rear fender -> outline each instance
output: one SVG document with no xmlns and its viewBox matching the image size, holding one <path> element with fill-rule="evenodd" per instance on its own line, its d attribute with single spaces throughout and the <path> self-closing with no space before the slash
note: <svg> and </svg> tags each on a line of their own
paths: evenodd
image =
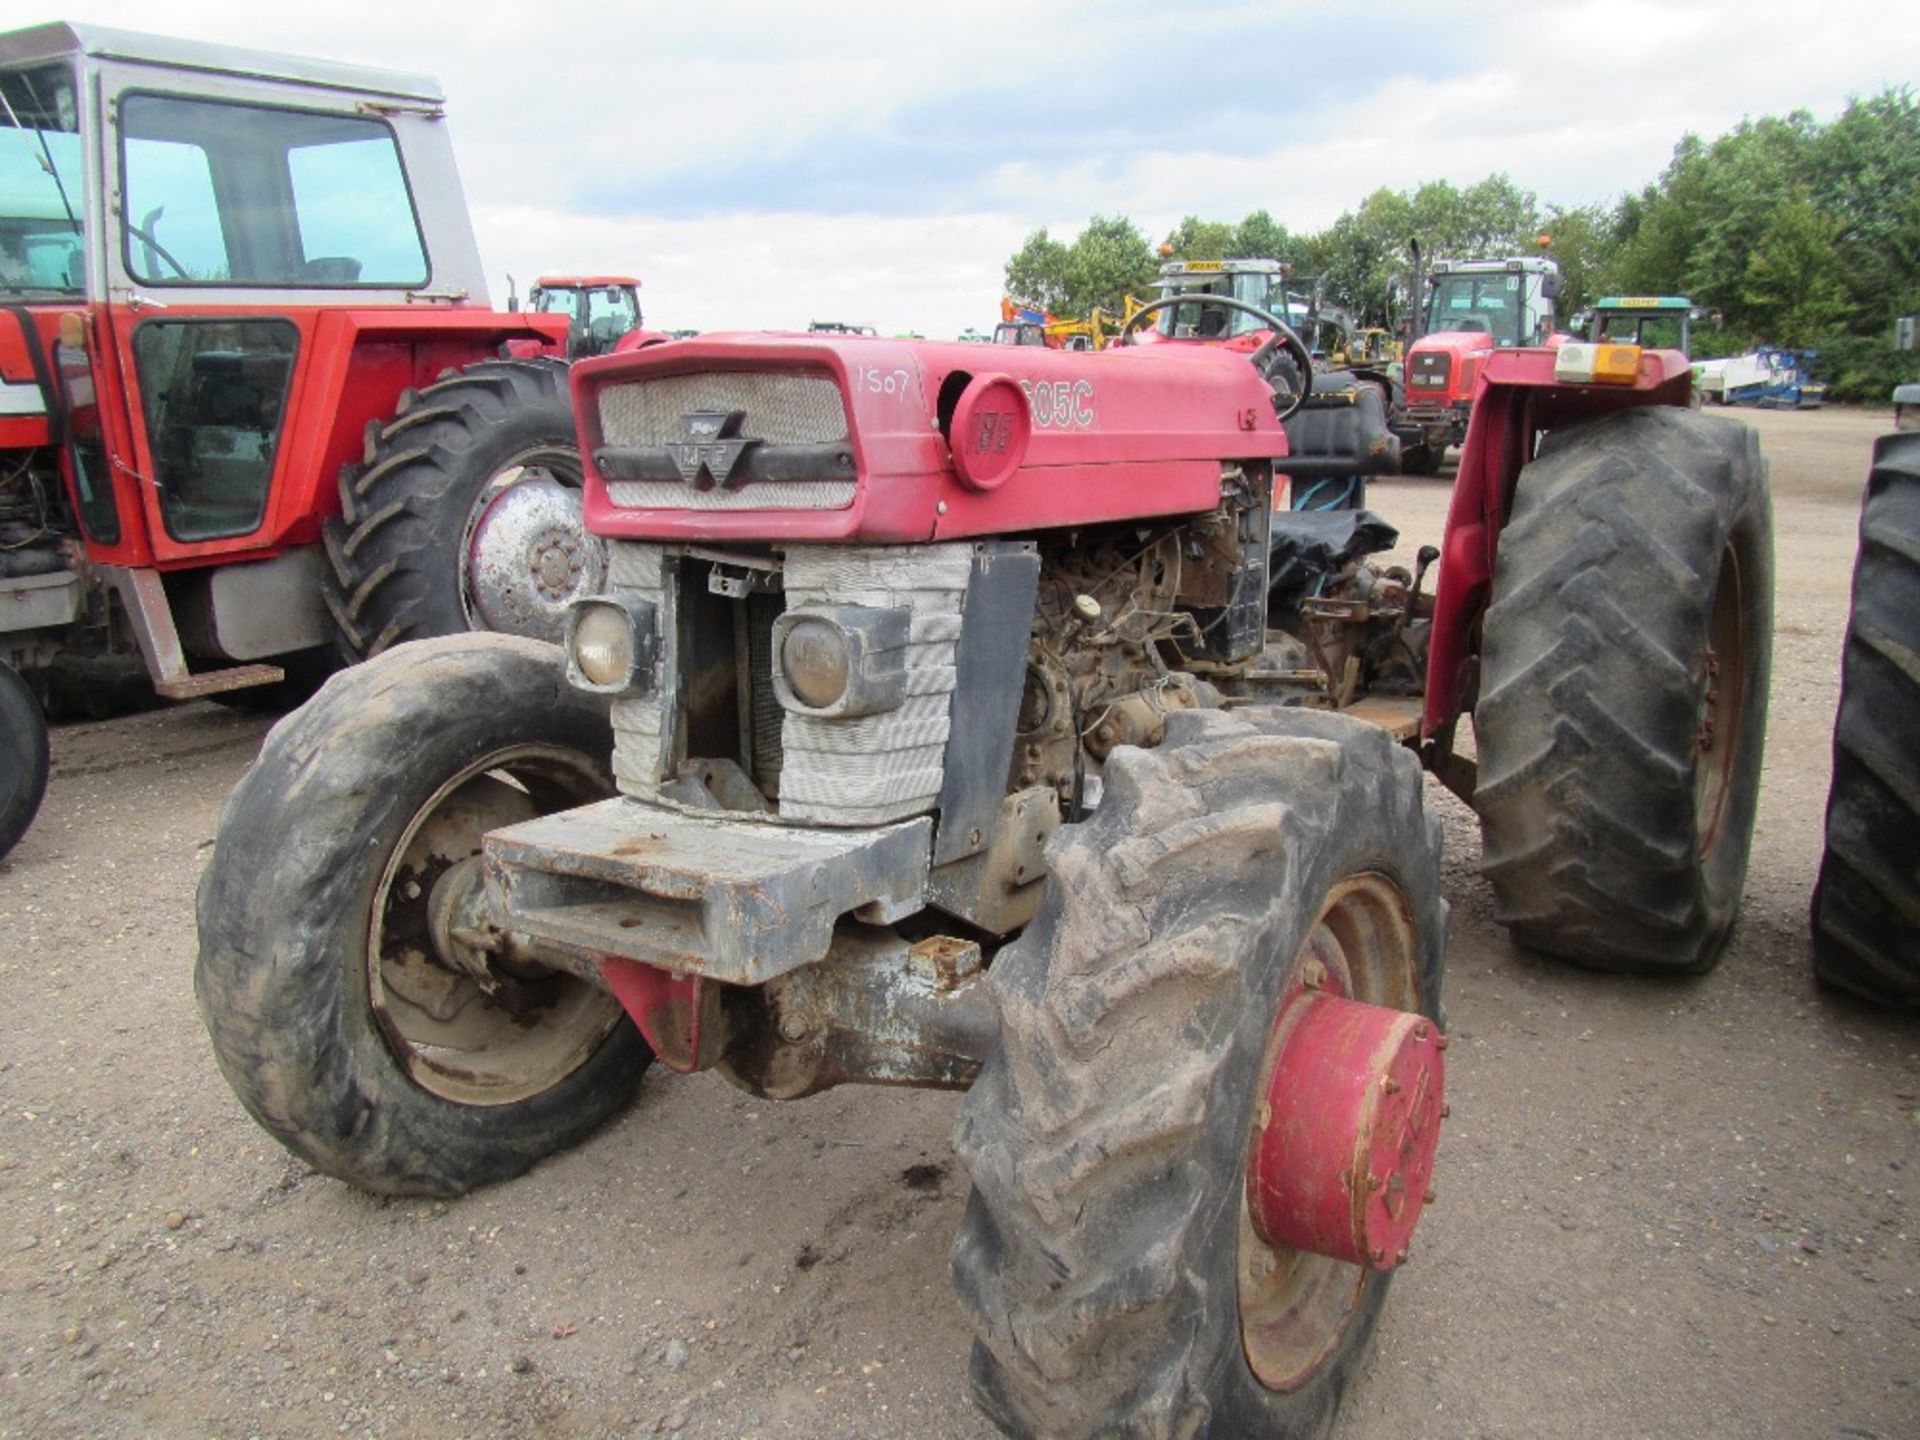
<svg viewBox="0 0 1920 1440">
<path fill-rule="evenodd" d="M 564 353 L 565 317 L 473 311 L 371 310 L 324 311 L 317 317 L 308 365 L 295 394 L 285 447 L 291 461 L 276 472 L 267 533 L 248 542 L 276 547 L 318 541 L 321 519 L 340 512 L 336 481 L 342 465 L 363 460 L 365 427 L 392 419 L 402 390 L 429 386 L 444 371 L 499 357 L 503 343 L 528 340 L 540 353 Z"/>
<path fill-rule="evenodd" d="M 1510 511 L 1520 470 L 1533 457 L 1542 432 L 1637 405 L 1689 405 L 1691 365 L 1679 351 L 1645 351 L 1632 384 L 1567 384 L 1554 379 L 1555 352 L 1549 349 L 1501 350 L 1489 358 L 1477 388 L 1444 533 L 1427 674 L 1422 736 L 1430 740 L 1468 709 L 1477 684 L 1480 621 L 1490 599 L 1500 532 Z"/>
</svg>

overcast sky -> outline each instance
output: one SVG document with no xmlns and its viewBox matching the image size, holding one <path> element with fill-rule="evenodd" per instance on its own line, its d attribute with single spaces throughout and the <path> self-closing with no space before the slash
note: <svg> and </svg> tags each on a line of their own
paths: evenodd
<svg viewBox="0 0 1920 1440">
<path fill-rule="evenodd" d="M 1004 260 L 1039 225 L 1066 240 L 1094 213 L 1125 213 L 1157 240 L 1185 213 L 1232 221 L 1259 207 L 1296 232 L 1320 229 L 1373 190 L 1444 178 L 1463 185 L 1501 170 L 1551 204 L 1608 201 L 1655 178 L 1684 130 L 1715 136 L 1746 117 L 1804 108 L 1827 120 L 1851 97 L 1920 81 L 1920 5 L 1849 0 L 1532 0 L 1528 3 L 1184 3 L 1180 0 L 968 0 L 961 5 L 619 0 L 508 6 L 427 0 L 236 6 L 229 0 L 90 0 L 65 18 L 435 74 L 445 89 L 463 176 L 496 303 L 504 301 L 505 276 L 564 270 L 638 273 L 649 325 L 708 329 L 794 327 L 827 318 L 946 337 L 996 320 Z"/>
</svg>

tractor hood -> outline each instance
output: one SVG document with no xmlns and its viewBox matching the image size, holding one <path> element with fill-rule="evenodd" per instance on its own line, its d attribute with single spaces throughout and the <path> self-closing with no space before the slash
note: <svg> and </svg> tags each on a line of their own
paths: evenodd
<svg viewBox="0 0 1920 1440">
<path fill-rule="evenodd" d="M 586 522 L 596 535 L 687 542 L 845 540 L 893 544 L 1208 511 L 1217 503 L 1223 464 L 1278 460 L 1288 452 L 1267 385 L 1243 356 L 1210 346 L 1141 346 L 1086 352 L 892 340 L 842 335 L 733 334 L 707 336 L 584 361 L 573 369 L 573 397 L 586 466 Z"/>
</svg>

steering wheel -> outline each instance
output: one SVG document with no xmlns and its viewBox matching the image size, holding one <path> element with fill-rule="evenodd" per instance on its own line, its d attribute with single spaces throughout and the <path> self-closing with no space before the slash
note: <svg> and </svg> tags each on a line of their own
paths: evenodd
<svg viewBox="0 0 1920 1440">
<path fill-rule="evenodd" d="M 164 211 L 163 207 L 157 207 L 146 215 L 142 224 L 136 224 L 130 220 L 123 220 L 124 230 L 139 240 L 151 259 L 157 258 L 166 262 L 180 279 L 189 280 L 193 278 L 182 264 L 155 237 L 152 227 L 156 226 Z"/>
<path fill-rule="evenodd" d="M 1127 321 L 1115 343 L 1128 344 L 1145 319 L 1165 309 L 1182 304 L 1218 306 L 1246 313 L 1261 321 L 1264 328 L 1272 332 L 1269 338 L 1247 355 L 1250 362 L 1275 392 L 1277 417 L 1283 422 L 1299 410 L 1311 388 L 1313 371 L 1311 355 L 1301 338 L 1283 319 L 1254 304 L 1224 295 L 1188 295 L 1165 296 L 1142 307 Z M 1293 361 L 1295 376 L 1287 376 L 1278 363 L 1283 351 Z M 1298 381 L 1284 386 L 1290 397 L 1282 409 L 1280 401 L 1284 381 Z"/>
</svg>

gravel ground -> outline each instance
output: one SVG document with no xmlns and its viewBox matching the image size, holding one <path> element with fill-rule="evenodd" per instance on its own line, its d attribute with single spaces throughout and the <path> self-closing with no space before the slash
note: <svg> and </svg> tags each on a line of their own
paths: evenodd
<svg viewBox="0 0 1920 1440">
<path fill-rule="evenodd" d="M 950 1152 L 953 1096 L 849 1089 L 786 1107 L 749 1100 L 712 1077 L 655 1073 L 622 1121 L 524 1179 L 452 1203 L 380 1202 L 307 1171 L 250 1122 L 218 1077 L 191 1000 L 192 898 L 226 792 L 253 756 L 267 722 L 199 704 L 58 730 L 51 790 L 39 824 L 0 872 L 0 983 L 12 998 L 0 1023 L 0 1436 L 844 1436 L 955 1440 L 989 1433 L 965 1395 L 966 1340 L 946 1287 L 946 1251 L 967 1190 Z M 1451 1119 L 1431 1209 L 1339 1431 L 1343 1438 L 1766 1435 L 1902 1440 L 1920 1433 L 1919 1026 L 1816 995 L 1808 979 L 1805 913 L 1815 870 L 1857 507 L 1879 413 L 1756 414 L 1773 467 L 1781 569 L 1769 756 L 1744 919 L 1724 963 L 1707 978 L 1664 983 L 1586 975 L 1519 954 L 1492 924 L 1471 816 L 1436 790 L 1449 830 Z M 1397 479 L 1373 497 L 1411 543 L 1439 537 L 1445 483 Z"/>
</svg>

